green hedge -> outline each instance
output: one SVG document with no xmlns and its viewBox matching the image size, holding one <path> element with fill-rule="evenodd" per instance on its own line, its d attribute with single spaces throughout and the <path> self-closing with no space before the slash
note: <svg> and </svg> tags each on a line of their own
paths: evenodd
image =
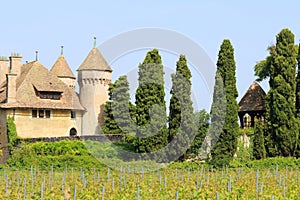
<svg viewBox="0 0 300 200">
<path fill-rule="evenodd" d="M 234 160 L 230 163 L 229 167 L 233 168 L 242 167 L 252 168 L 259 169 L 265 169 L 269 168 L 270 169 L 274 169 L 278 167 L 280 169 L 287 168 L 285 167 L 292 168 L 296 168 L 300 169 L 300 159 L 298 159 L 291 157 L 275 157 L 273 158 L 268 158 L 260 160 L 252 160 L 242 163 L 244 162 L 239 162 L 235 160 Z"/>
</svg>

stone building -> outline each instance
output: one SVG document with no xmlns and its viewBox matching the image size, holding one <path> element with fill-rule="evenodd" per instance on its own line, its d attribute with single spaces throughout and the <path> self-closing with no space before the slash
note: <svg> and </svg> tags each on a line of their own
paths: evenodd
<svg viewBox="0 0 300 200">
<path fill-rule="evenodd" d="M 76 78 L 69 66 L 63 54 L 60 55 L 50 71 L 38 61 L 21 64 L 22 57 L 18 54 L 14 53 L 8 59 L 5 57 L 0 57 L 0 126 L 6 127 L 7 118 L 13 116 L 18 135 L 22 138 L 55 137 L 69 136 L 94 135 L 100 132 L 99 123 L 103 122 L 103 108 L 105 103 L 108 99 L 108 84 L 111 82 L 112 70 L 104 59 L 98 49 L 94 47 L 83 62 L 78 69 L 79 94 L 75 90 Z"/>
<path fill-rule="evenodd" d="M 254 81 L 250 86 L 245 94 L 240 101 L 238 105 L 239 105 L 239 109 L 238 113 L 240 121 L 240 124 L 241 128 L 255 127 L 255 120 L 257 119 L 264 120 L 266 110 L 265 105 L 265 99 L 266 93 L 256 81 Z"/>
</svg>

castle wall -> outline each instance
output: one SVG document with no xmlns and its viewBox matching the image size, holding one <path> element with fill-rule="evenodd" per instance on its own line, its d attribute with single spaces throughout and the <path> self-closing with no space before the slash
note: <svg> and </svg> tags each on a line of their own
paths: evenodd
<svg viewBox="0 0 300 200">
<path fill-rule="evenodd" d="M 108 92 L 109 84 L 111 81 L 111 72 L 101 71 L 88 70 L 84 71 L 78 71 L 78 81 L 80 88 L 80 101 L 82 105 L 88 111 L 84 113 L 82 120 L 82 135 L 92 135 L 101 133 L 101 128 L 100 128 L 103 123 L 104 119 L 104 114 L 103 109 L 105 104 L 109 98 Z"/>
<path fill-rule="evenodd" d="M 78 120 L 79 122 L 82 120 L 76 118 L 80 118 L 82 116 L 78 114 L 75 119 L 71 119 L 70 110 L 51 110 L 50 118 L 32 118 L 32 110 L 28 109 L 17 109 L 15 110 L 7 110 L 7 116 L 13 116 L 16 126 L 17 132 L 19 137 L 24 138 L 52 137 L 57 137 L 70 136 L 70 128 L 76 128 L 78 136 L 80 133 L 80 127 L 77 126 Z"/>
</svg>

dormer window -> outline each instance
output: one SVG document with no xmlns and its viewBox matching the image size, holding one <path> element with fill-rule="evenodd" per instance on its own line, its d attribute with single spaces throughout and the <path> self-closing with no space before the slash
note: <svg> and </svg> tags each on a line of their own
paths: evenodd
<svg viewBox="0 0 300 200">
<path fill-rule="evenodd" d="M 42 99 L 47 99 L 56 100 L 60 100 L 61 96 L 61 92 L 50 92 L 43 91 L 39 92 L 39 97 Z"/>
<path fill-rule="evenodd" d="M 48 83 L 50 84 L 35 84 L 33 85 L 36 95 L 41 99 L 59 100 L 60 100 L 62 96 L 63 90 L 51 82 Z"/>
</svg>

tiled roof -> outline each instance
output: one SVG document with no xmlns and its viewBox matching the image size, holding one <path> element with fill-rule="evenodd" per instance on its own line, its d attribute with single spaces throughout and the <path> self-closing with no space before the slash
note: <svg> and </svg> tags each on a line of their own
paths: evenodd
<svg viewBox="0 0 300 200">
<path fill-rule="evenodd" d="M 93 48 L 89 53 L 88 55 L 80 66 L 77 70 L 77 71 L 88 70 L 108 71 L 112 71 L 111 67 L 108 64 L 98 49 L 99 48 Z"/>
<path fill-rule="evenodd" d="M 6 88 L 7 82 L 0 85 L 0 99 L 1 104 L 0 105 L 1 108 L 32 108 L 51 109 L 84 110 L 80 103 L 79 99 L 74 90 L 70 88 L 41 64 L 36 61 L 25 64 L 22 66 L 21 75 L 17 78 L 16 85 L 17 90 L 16 101 L 15 103 L 2 103 L 6 101 Z M 41 99 L 36 93 L 41 91 L 46 92 L 58 92 L 62 94 L 60 100 Z"/>
<path fill-rule="evenodd" d="M 66 60 L 62 54 L 57 60 L 53 66 L 50 71 L 58 77 L 61 78 L 70 78 L 74 79 L 76 78 L 70 68 Z"/>
<path fill-rule="evenodd" d="M 264 111 L 265 109 L 265 99 L 266 93 L 256 81 L 254 81 L 248 89 L 247 91 L 239 103 L 239 112 L 256 111 Z"/>
</svg>

